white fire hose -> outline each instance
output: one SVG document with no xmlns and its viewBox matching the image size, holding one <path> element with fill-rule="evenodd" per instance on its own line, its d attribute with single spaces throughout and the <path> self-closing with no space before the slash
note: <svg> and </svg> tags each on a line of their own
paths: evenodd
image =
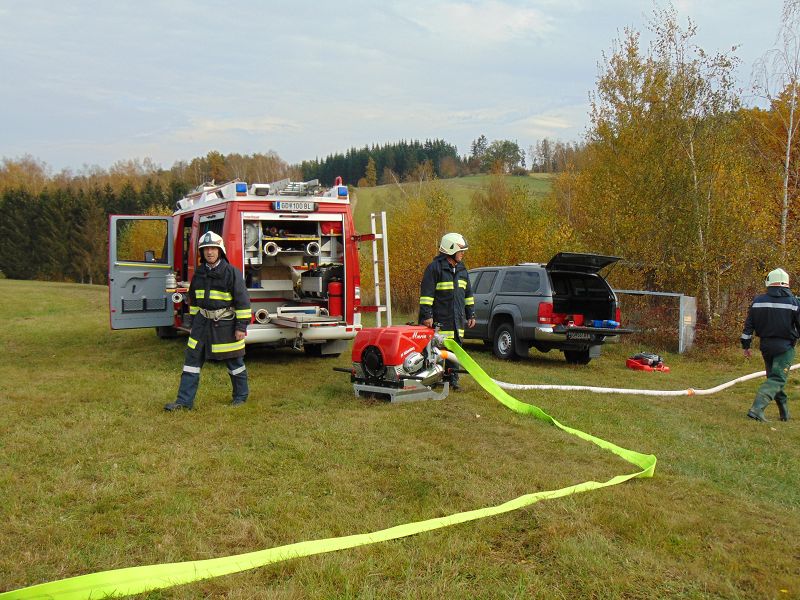
<svg viewBox="0 0 800 600">
<path fill-rule="evenodd" d="M 710 395 L 731 387 L 736 384 L 753 379 L 766 376 L 766 371 L 759 371 L 735 379 L 712 388 L 704 389 L 696 389 L 690 388 L 683 390 L 651 390 L 620 388 L 610 388 L 590 386 L 569 385 L 533 384 L 514 384 L 492 379 L 497 385 L 504 389 L 517 390 L 551 390 L 574 391 L 587 391 L 595 393 L 606 393 L 629 394 L 653 396 L 681 396 Z M 791 366 L 790 370 L 800 369 L 800 363 Z"/>
</svg>

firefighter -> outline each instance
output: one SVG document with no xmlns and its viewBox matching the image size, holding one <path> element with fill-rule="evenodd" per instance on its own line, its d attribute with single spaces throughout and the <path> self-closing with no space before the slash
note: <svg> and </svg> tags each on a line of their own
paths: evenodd
<svg viewBox="0 0 800 600">
<path fill-rule="evenodd" d="M 191 327 L 177 399 L 163 408 L 167 411 L 192 410 L 198 387 L 201 369 L 206 359 L 225 360 L 232 384 L 232 407 L 245 403 L 249 393 L 247 373 L 244 362 L 246 330 L 251 318 L 250 302 L 242 273 L 227 261 L 223 239 L 212 231 L 203 234 L 198 245 L 201 253 L 201 264 L 196 271 L 191 283 L 188 294 Z"/>
<path fill-rule="evenodd" d="M 422 278 L 420 296 L 419 323 L 428 327 L 440 326 L 440 333 L 446 337 L 453 338 L 460 344 L 464 336 L 464 324 L 471 329 L 475 325 L 473 296 L 467 270 L 462 261 L 468 245 L 463 236 L 457 233 L 447 233 L 440 240 L 439 253 L 427 267 Z M 454 390 L 460 389 L 457 371 L 453 370 L 450 382 Z M 454 363 L 447 363 L 451 370 L 455 368 Z"/>
<path fill-rule="evenodd" d="M 795 353 L 794 346 L 800 334 L 800 302 L 789 289 L 789 276 L 783 269 L 777 268 L 769 273 L 765 282 L 767 289 L 766 293 L 755 297 L 749 309 L 741 338 L 741 343 L 745 358 L 751 358 L 751 344 L 754 332 L 760 339 L 760 350 L 765 364 L 767 379 L 757 390 L 754 402 L 746 415 L 751 419 L 766 422 L 764 410 L 774 399 L 778 407 L 780 420 L 785 421 L 789 420 L 788 401 L 784 388 Z"/>
</svg>

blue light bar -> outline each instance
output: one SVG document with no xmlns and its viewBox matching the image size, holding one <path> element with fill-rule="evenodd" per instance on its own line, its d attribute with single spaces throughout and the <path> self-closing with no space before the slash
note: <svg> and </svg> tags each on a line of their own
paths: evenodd
<svg viewBox="0 0 800 600">
<path fill-rule="evenodd" d="M 348 194 L 348 190 L 346 186 L 338 186 L 338 188 L 337 193 L 339 197 L 347 197 Z"/>
<path fill-rule="evenodd" d="M 236 192 L 237 194 L 241 193 L 245 193 L 246 195 L 247 189 L 247 184 L 244 182 L 237 182 L 236 185 Z"/>
</svg>

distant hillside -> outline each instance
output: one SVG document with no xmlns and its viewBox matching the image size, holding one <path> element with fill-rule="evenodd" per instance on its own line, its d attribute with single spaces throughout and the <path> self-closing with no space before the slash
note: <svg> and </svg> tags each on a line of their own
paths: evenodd
<svg viewBox="0 0 800 600">
<path fill-rule="evenodd" d="M 357 188 L 353 191 L 353 195 L 356 200 L 356 205 L 354 217 L 356 228 L 359 232 L 369 231 L 369 217 L 370 213 L 383 210 L 387 210 L 391 218 L 397 207 L 392 206 L 392 196 L 397 194 L 398 185 L 393 184 L 364 188 Z M 466 210 L 474 193 L 486 185 L 490 179 L 491 175 L 471 175 L 471 176 L 443 179 L 437 180 L 453 199 L 457 210 Z M 555 176 L 551 174 L 540 174 L 536 173 L 525 177 L 504 175 L 509 186 L 525 186 L 537 197 L 543 197 L 549 193 Z M 418 183 L 402 183 L 399 187 L 409 191 L 417 187 Z"/>
</svg>

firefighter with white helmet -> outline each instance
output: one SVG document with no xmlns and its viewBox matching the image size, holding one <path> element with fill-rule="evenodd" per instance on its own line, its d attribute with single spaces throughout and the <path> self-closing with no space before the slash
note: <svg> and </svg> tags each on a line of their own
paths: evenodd
<svg viewBox="0 0 800 600">
<path fill-rule="evenodd" d="M 780 420 L 785 421 L 789 420 L 788 399 L 784 389 L 795 354 L 795 344 L 800 335 L 800 301 L 794 296 L 789 288 L 789 277 L 786 271 L 778 267 L 768 274 L 765 283 L 767 289 L 766 293 L 755 297 L 749 309 L 741 338 L 741 343 L 746 359 L 751 356 L 751 344 L 754 333 L 760 338 L 760 350 L 765 364 L 767 379 L 757 390 L 755 399 L 747 414 L 750 419 L 766 422 L 764 410 L 774 400 L 778 407 Z"/>
<path fill-rule="evenodd" d="M 440 333 L 447 337 L 453 338 L 460 343 L 464 336 L 464 327 L 475 327 L 474 300 L 467 270 L 462 261 L 468 245 L 463 236 L 457 233 L 447 233 L 441 238 L 438 255 L 427 267 L 422 278 L 419 305 L 419 323 L 431 328 L 437 323 L 440 327 Z M 458 372 L 452 372 L 451 385 L 454 390 L 459 390 Z"/>
<path fill-rule="evenodd" d="M 197 269 L 190 285 L 188 296 L 191 327 L 177 400 L 163 407 L 168 411 L 192 409 L 200 378 L 200 371 L 206 359 L 226 361 L 232 385 L 232 406 L 244 404 L 249 394 L 247 372 L 244 362 L 246 330 L 251 318 L 250 302 L 242 273 L 227 261 L 223 238 L 211 230 L 201 235 L 198 245 L 201 255 L 201 264 Z"/>
</svg>

